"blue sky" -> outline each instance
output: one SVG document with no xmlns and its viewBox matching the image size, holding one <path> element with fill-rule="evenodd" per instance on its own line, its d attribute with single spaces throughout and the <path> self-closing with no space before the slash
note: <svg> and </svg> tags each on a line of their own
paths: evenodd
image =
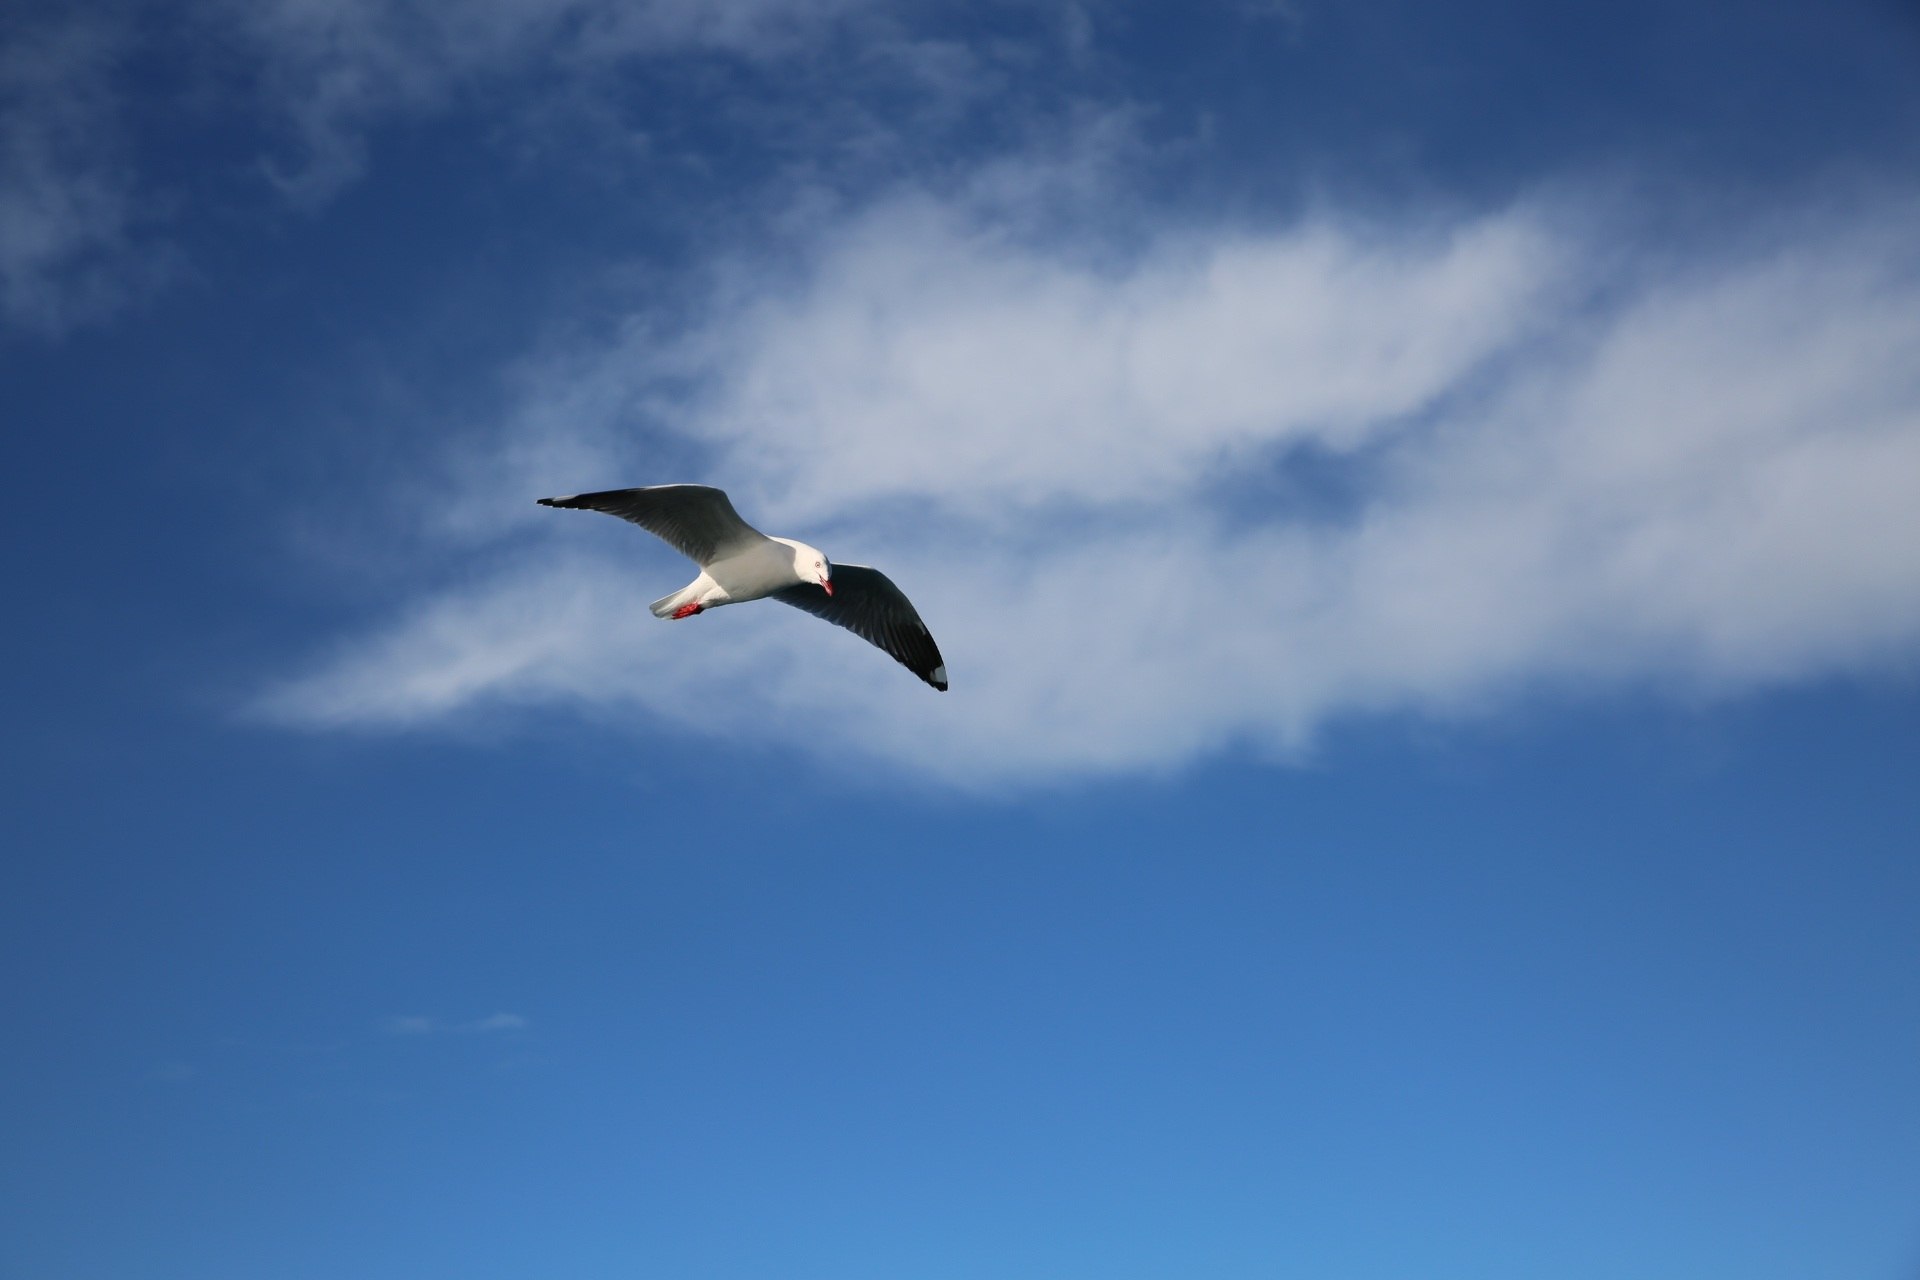
<svg viewBox="0 0 1920 1280">
<path fill-rule="evenodd" d="M 1920 688 L 1920 20 L 1902 3 L 983 5 L 486 0 L 456 10 L 384 0 L 12 7 L 0 22 L 0 377 L 9 432 L 7 846 L 0 892 L 0 1275 L 30 1277 L 1164 1277 L 1909 1277 L 1920 1264 Z M 723 485 L 750 520 L 895 576 L 941 639 L 954 689 L 938 696 L 849 635 L 768 605 L 667 626 L 644 608 L 690 576 L 673 552 L 619 522 L 537 509 L 535 496 L 673 480 Z"/>
</svg>

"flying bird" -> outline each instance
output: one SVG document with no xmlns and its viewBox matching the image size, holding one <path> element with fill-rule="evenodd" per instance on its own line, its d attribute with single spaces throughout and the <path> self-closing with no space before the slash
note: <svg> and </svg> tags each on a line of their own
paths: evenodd
<svg viewBox="0 0 1920 1280">
<path fill-rule="evenodd" d="M 764 536 L 741 519 L 723 490 L 705 485 L 673 484 L 537 499 L 543 506 L 600 511 L 630 521 L 665 540 L 700 566 L 701 572 L 690 585 L 650 604 L 654 616 L 680 620 L 719 606 L 771 597 L 840 626 L 882 649 L 939 692 L 949 689 L 945 664 L 931 634 L 908 599 L 886 575 L 870 567 L 831 563 L 820 550 L 792 539 Z"/>
</svg>

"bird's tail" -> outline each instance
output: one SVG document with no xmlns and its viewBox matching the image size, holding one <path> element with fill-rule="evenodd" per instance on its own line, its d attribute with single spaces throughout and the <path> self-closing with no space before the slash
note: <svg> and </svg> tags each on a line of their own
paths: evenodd
<svg viewBox="0 0 1920 1280">
<path fill-rule="evenodd" d="M 698 584 L 694 584 L 652 602 L 650 609 L 654 616 L 662 618 L 669 617 L 684 605 L 691 602 L 699 595 Z"/>
</svg>

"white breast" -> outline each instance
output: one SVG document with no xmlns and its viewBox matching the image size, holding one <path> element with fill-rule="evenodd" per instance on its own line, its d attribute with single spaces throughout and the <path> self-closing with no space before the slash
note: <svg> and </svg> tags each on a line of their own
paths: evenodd
<svg viewBox="0 0 1920 1280">
<path fill-rule="evenodd" d="M 795 585 L 802 580 L 796 572 L 792 549 L 778 540 L 769 539 L 734 556 L 713 562 L 706 567 L 706 573 L 727 595 L 731 603 L 761 598 L 781 589 Z"/>
</svg>

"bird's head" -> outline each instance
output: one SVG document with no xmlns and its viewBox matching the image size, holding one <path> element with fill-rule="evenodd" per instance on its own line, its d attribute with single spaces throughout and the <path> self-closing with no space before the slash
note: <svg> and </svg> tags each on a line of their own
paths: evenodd
<svg viewBox="0 0 1920 1280">
<path fill-rule="evenodd" d="M 834 590 L 831 582 L 832 564 L 824 553 L 810 545 L 792 539 L 776 538 L 771 540 L 783 545 L 791 552 L 794 577 L 799 583 L 819 585 L 830 597 Z"/>
</svg>

